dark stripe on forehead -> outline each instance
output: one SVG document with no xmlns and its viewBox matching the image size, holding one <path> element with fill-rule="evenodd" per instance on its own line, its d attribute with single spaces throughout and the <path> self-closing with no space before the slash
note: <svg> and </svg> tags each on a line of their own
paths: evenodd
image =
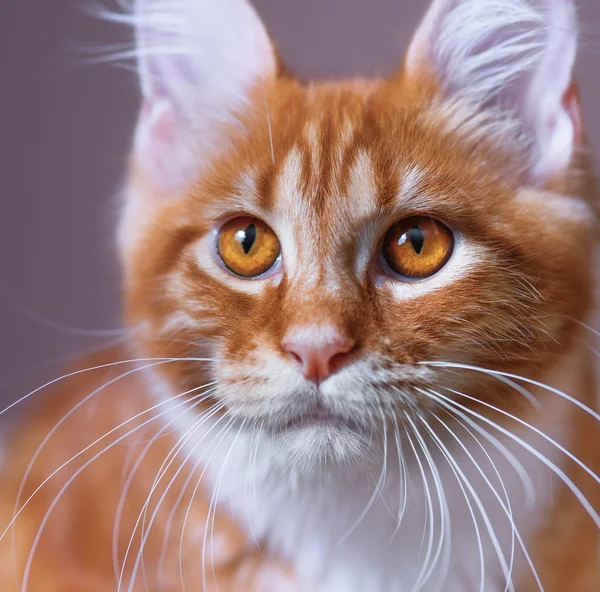
<svg viewBox="0 0 600 592">
<path fill-rule="evenodd" d="M 334 123 L 328 118 L 324 118 L 317 128 L 318 132 L 319 157 L 318 162 L 319 169 L 317 175 L 312 179 L 315 186 L 315 201 L 314 205 L 317 215 L 321 216 L 332 209 L 331 197 L 336 181 L 332 176 L 333 169 L 332 164 L 332 160 L 334 148 L 333 144 L 335 136 L 334 131 Z"/>
<path fill-rule="evenodd" d="M 309 194 L 312 180 L 317 173 L 317 171 L 313 170 L 312 163 L 310 143 L 303 133 L 297 140 L 295 144 L 295 149 L 300 158 L 300 175 L 297 180 L 298 188 L 305 197 Z"/>
<path fill-rule="evenodd" d="M 276 185 L 275 180 L 281 169 L 281 167 L 270 167 L 266 166 L 261 169 L 256 180 L 257 194 L 259 205 L 264 211 L 272 211 L 276 199 L 275 190 Z"/>
</svg>

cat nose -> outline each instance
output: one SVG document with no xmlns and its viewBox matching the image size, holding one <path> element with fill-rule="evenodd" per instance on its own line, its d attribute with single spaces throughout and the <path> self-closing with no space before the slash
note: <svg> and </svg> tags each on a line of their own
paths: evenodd
<svg viewBox="0 0 600 592">
<path fill-rule="evenodd" d="M 354 340 L 344 336 L 337 330 L 332 328 L 320 328 L 303 327 L 293 329 L 286 334 L 281 343 L 283 350 L 296 360 L 301 367 L 304 377 L 318 385 L 351 360 L 351 353 L 355 346 Z"/>
</svg>

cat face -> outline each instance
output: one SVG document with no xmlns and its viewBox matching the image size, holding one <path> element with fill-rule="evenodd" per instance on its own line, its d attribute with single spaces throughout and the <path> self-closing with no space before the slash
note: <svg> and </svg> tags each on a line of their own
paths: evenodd
<svg viewBox="0 0 600 592">
<path fill-rule="evenodd" d="M 237 422 L 255 430 L 259 425 L 294 460 L 361 460 L 394 426 L 402 428 L 410 414 L 437 412 L 432 391 L 451 396 L 457 385 L 471 396 L 516 406 L 515 396 L 502 382 L 432 364 L 450 362 L 535 375 L 564 350 L 576 319 L 583 319 L 591 298 L 592 215 L 581 171 L 585 163 L 572 155 L 579 129 L 568 75 L 556 107 L 557 121 L 570 126 L 570 136 L 546 123 L 541 131 L 531 132 L 537 124 L 519 102 L 512 111 L 500 111 L 490 95 L 457 95 L 437 70 L 436 53 L 428 48 L 427 28 L 446 26 L 431 19 L 445 7 L 454 19 L 455 3 L 438 2 L 415 38 L 403 71 L 392 79 L 305 85 L 279 70 L 266 35 L 257 41 L 260 71 L 238 72 L 245 98 L 224 114 L 214 115 L 215 104 L 197 106 L 198 126 L 185 125 L 192 112 L 178 109 L 185 102 L 165 99 L 163 79 L 160 93 L 149 90 L 141 116 L 121 232 L 129 316 L 142 351 L 155 358 L 210 358 L 163 365 L 159 370 L 172 395 L 214 382 L 211 400 Z M 146 82 L 151 86 L 162 73 L 156 63 Z M 549 143 L 547 151 L 538 147 L 542 131 Z M 144 9 L 137 14 L 143 32 Z"/>
</svg>

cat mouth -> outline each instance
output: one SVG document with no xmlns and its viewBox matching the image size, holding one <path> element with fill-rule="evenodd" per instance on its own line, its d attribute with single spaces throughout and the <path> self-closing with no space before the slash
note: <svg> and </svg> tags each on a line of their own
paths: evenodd
<svg viewBox="0 0 600 592">
<path fill-rule="evenodd" d="M 327 428 L 348 429 L 355 431 L 359 431 L 359 426 L 353 422 L 320 406 L 318 406 L 309 411 L 300 414 L 290 419 L 280 426 L 277 431 L 291 431 L 319 427 Z"/>
</svg>

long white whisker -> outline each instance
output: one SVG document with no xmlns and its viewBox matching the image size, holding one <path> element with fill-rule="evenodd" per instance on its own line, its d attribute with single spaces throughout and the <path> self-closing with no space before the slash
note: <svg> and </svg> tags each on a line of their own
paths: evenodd
<svg viewBox="0 0 600 592">
<path fill-rule="evenodd" d="M 189 501 L 181 528 L 179 551 L 179 560 L 180 580 L 182 588 L 182 592 L 185 592 L 185 580 L 183 570 L 183 546 L 185 533 L 191 509 L 201 482 L 218 447 L 229 432 L 231 427 L 235 423 L 235 418 L 230 418 L 218 433 L 215 439 L 221 436 L 219 440 L 214 446 L 210 454 L 207 459 L 201 458 L 195 463 L 191 472 L 191 476 L 195 475 L 200 465 L 204 463 L 204 467 L 197 481 Z M 210 506 L 206 519 L 207 524 L 210 518 Z M 185 489 L 190 481 L 186 480 Z"/>
<path fill-rule="evenodd" d="M 119 562 L 119 539 L 122 515 L 128 492 L 139 467 L 145 458 L 147 453 L 158 438 L 168 429 L 169 425 L 175 421 L 175 418 L 159 430 L 156 435 L 149 440 L 134 463 L 126 478 L 122 489 L 114 519 L 112 541 L 112 555 L 113 569 L 115 580 L 115 585 L 118 585 L 120 569 Z M 185 414 L 185 410 L 178 418 Z M 135 447 L 132 447 L 131 451 L 135 451 Z"/>
<path fill-rule="evenodd" d="M 178 449 L 173 455 L 171 460 L 165 468 L 165 461 L 158 470 L 159 474 L 164 467 L 164 471 L 160 478 L 156 477 L 152 485 L 150 494 L 147 499 L 147 503 L 143 509 L 143 517 L 141 529 L 141 537 L 144 538 L 148 508 L 151 497 L 158 483 L 174 461 L 179 451 Z M 150 587 L 147 579 L 144 549 L 142 549 L 139 555 L 143 582 L 146 592 L 150 592 Z M 216 391 L 218 387 L 213 387 L 207 392 L 200 395 L 200 399 L 194 402 L 194 405 L 184 412 L 189 412 L 203 402 L 212 396 L 212 393 Z M 214 404 L 207 407 L 206 416 L 201 417 L 197 424 L 201 425 L 207 419 L 211 416 L 211 410 L 214 411 L 214 408 L 219 408 L 219 404 Z M 166 457 L 171 457 L 171 454 L 178 444 L 177 442 Z M 133 535 L 137 531 L 137 527 L 133 530 Z M 150 533 L 151 525 L 147 532 Z M 167 491 L 171 488 L 168 486 Z M 159 575 L 157 571 L 157 576 Z"/>
<path fill-rule="evenodd" d="M 432 367 L 449 368 L 457 368 L 474 371 L 497 377 L 500 376 L 517 380 L 536 386 L 559 396 L 578 407 L 598 421 L 600 421 L 600 414 L 586 405 L 569 395 L 555 388 L 535 380 L 511 373 L 492 370 L 470 365 L 457 363 L 437 361 L 427 361 L 418 363 Z"/>
<path fill-rule="evenodd" d="M 502 477 L 495 463 L 488 452 L 475 434 L 471 431 L 467 425 L 446 409 L 446 413 L 467 432 L 482 451 L 488 460 L 499 482 L 506 501 L 507 514 L 511 527 L 511 543 L 509 569 L 509 578 L 506 583 L 504 592 L 508 592 L 512 582 L 512 576 L 514 568 L 516 540 L 516 530 L 510 498 Z M 436 416 L 436 420 L 449 432 L 454 439 L 458 438 L 448 425 Z M 478 464 L 474 463 L 478 471 L 483 475 Z M 497 491 L 490 484 L 490 488 L 493 492 Z M 527 553 L 525 548 L 523 552 Z"/>
<path fill-rule="evenodd" d="M 62 464 L 47 477 L 41 483 L 21 506 L 7 526 L 0 536 L 1 541 L 3 538 L 19 516 L 29 504 L 33 498 L 56 474 L 95 446 L 126 425 L 147 414 L 159 408 L 169 401 L 163 401 L 139 413 L 118 425 L 84 448 Z M 117 444 L 136 431 L 149 424 L 168 412 L 164 411 L 141 424 L 117 439 L 95 456 L 93 460 Z M 77 472 L 75 475 L 79 474 L 83 468 L 87 467 L 91 462 L 91 460 L 85 463 Z M 179 398 L 174 396 L 172 399 Z"/>
<path fill-rule="evenodd" d="M 525 499 L 527 507 L 533 507 L 535 500 L 535 488 L 529 475 L 523 466 L 512 452 L 499 440 L 472 420 L 463 416 L 463 421 L 468 421 L 470 427 L 476 431 L 496 448 L 512 466 L 523 485 L 525 495 Z"/>
<path fill-rule="evenodd" d="M 43 531 L 52 512 L 60 500 L 63 494 L 82 471 L 103 454 L 124 440 L 136 431 L 154 421 L 169 411 L 165 411 L 156 415 L 118 438 L 82 465 L 66 482 L 55 497 L 48 509 L 39 527 L 35 538 L 32 544 L 27 560 L 22 583 L 22 592 L 26 592 L 28 579 L 32 564 L 35 552 L 41 538 Z M 85 452 L 128 423 L 156 408 L 161 406 L 165 403 L 163 402 L 147 410 L 122 423 L 75 455 L 59 467 L 48 477 L 35 490 L 13 518 L 0 538 L 0 541 L 4 535 L 38 491 L 56 474 L 63 468 Z M 177 405 L 185 405 L 186 401 Z"/>
<path fill-rule="evenodd" d="M 411 426 L 431 471 L 438 498 L 440 509 L 440 528 L 438 545 L 426 572 L 424 573 L 421 586 L 427 582 L 432 575 L 443 551 L 449 535 L 445 530 L 450 529 L 450 523 L 448 513 L 448 505 L 439 473 L 426 442 L 421 435 L 416 425 L 410 416 L 407 414 L 406 419 Z M 421 422 L 427 424 L 424 418 L 419 416 Z M 432 531 L 436 530 L 432 528 Z"/>
<path fill-rule="evenodd" d="M 423 537 L 421 547 L 422 547 L 427 529 L 429 525 L 429 541 L 427 547 L 424 561 L 413 586 L 411 592 L 418 591 L 422 586 L 424 574 L 426 573 L 433 549 L 433 541 L 435 526 L 432 497 L 422 462 L 408 430 L 406 434 L 409 444 L 412 450 L 418 465 L 422 480 L 427 502 L 424 524 Z M 414 433 L 414 423 L 411 427 Z M 408 413 L 404 416 L 408 419 Z"/>
<path fill-rule="evenodd" d="M 44 438 L 37 448 L 30 461 L 21 480 L 16 499 L 13 514 L 17 513 L 23 491 L 34 464 L 43 449 L 47 443 L 60 427 L 78 410 L 86 403 L 96 395 L 108 387 L 128 376 L 152 367 L 168 363 L 171 360 L 161 360 L 135 368 L 119 375 L 94 390 L 71 408 L 53 427 Z M 4 532 L 0 538 L 4 537 Z"/>
<path fill-rule="evenodd" d="M 131 486 L 138 469 L 152 446 L 168 429 L 182 417 L 201 404 L 211 396 L 215 389 L 208 387 L 212 387 L 217 383 L 211 382 L 191 390 L 182 394 L 190 394 L 195 391 L 208 388 L 210 389 L 192 398 L 193 403 L 190 407 L 185 406 L 182 412 L 163 426 L 146 444 L 133 466 L 123 487 L 121 495 L 115 516 L 115 525 L 113 529 L 113 564 L 115 572 L 115 582 L 118 586 L 120 571 L 118 556 L 119 551 L 118 546 L 120 524 L 127 494 Z"/>
<path fill-rule="evenodd" d="M 115 362 L 103 364 L 68 373 L 49 381 L 31 391 L 0 411 L 0 416 L 16 406 L 44 389 L 49 387 L 65 379 L 79 375 L 83 373 L 119 365 L 144 362 L 192 361 L 201 362 L 212 362 L 213 360 L 205 358 L 136 358 L 138 359 L 120 360 Z"/>
<path fill-rule="evenodd" d="M 343 537 L 339 540 L 337 544 L 340 545 L 347 539 L 362 522 L 372 507 L 376 499 L 380 494 L 382 485 L 383 485 L 386 474 L 387 446 L 387 431 L 385 418 L 384 417 L 383 426 L 383 435 L 384 459 L 381 471 L 372 494 L 364 509 Z"/>
<path fill-rule="evenodd" d="M 251 493 L 254 506 L 256 508 L 257 498 L 256 494 L 257 492 L 256 485 L 257 481 L 256 476 L 257 465 L 258 449 L 260 442 L 263 437 L 265 430 L 264 423 L 259 424 L 257 440 L 253 455 L 251 455 L 252 479 L 251 483 L 252 485 L 252 489 Z M 248 522 L 253 539 L 262 555 L 262 548 L 259 544 L 253 529 L 251 520 L 248 520 Z"/>
<path fill-rule="evenodd" d="M 400 439 L 399 428 L 397 417 L 394 416 L 394 436 L 398 458 L 398 466 L 400 479 L 399 488 L 400 495 L 399 504 L 399 508 L 396 527 L 390 538 L 389 545 L 399 532 L 405 512 L 408 499 L 407 490 L 407 478 L 406 463 Z"/>
<path fill-rule="evenodd" d="M 437 396 L 493 427 L 513 440 L 527 450 L 537 458 L 559 477 L 577 498 L 594 521 L 597 527 L 600 528 L 600 517 L 593 507 L 581 491 L 562 469 L 543 455 L 532 446 L 501 426 L 490 420 L 484 416 L 448 397 L 437 393 Z M 462 395 L 461 392 L 456 394 Z"/>
<path fill-rule="evenodd" d="M 248 482 L 250 478 L 247 470 L 244 474 L 244 504 L 247 522 L 251 536 L 258 550 L 262 553 L 262 549 L 258 542 L 250 517 L 248 497 Z M 249 463 L 248 469 L 252 471 L 252 482 L 254 486 L 256 478 L 256 458 L 260 435 L 259 431 L 255 428 L 252 435 Z M 234 518 L 233 513 L 233 507 L 231 504 L 232 522 Z"/>
<path fill-rule="evenodd" d="M 507 460 L 511 465 L 519 477 L 524 489 L 526 500 L 527 507 L 532 507 L 535 500 L 535 489 L 531 478 L 523 466 L 509 449 L 499 440 L 476 423 L 471 420 L 469 425 L 496 448 Z"/>
<path fill-rule="evenodd" d="M 600 477 L 595 473 L 584 463 L 559 443 L 536 427 L 515 415 L 501 409 L 494 405 L 446 387 L 443 387 L 448 391 L 467 399 L 476 402 L 501 414 L 524 426 L 540 436 L 550 443 L 567 456 L 579 466 L 598 483 L 600 484 Z"/>
<path fill-rule="evenodd" d="M 502 509 L 510 521 L 512 533 L 511 554 L 511 563 L 508 576 L 512 576 L 513 567 L 514 539 L 516 537 L 539 588 L 543 592 L 543 586 L 539 577 L 537 571 L 523 540 L 514 522 L 512 510 L 508 494 L 497 469 L 489 456 L 488 457 L 500 480 L 504 492 L 507 499 L 506 506 L 503 501 L 499 496 L 496 490 L 464 444 L 448 426 L 438 418 L 437 418 L 466 453 L 498 501 Z M 456 415 L 471 425 L 473 422 L 461 412 L 446 402 L 438 398 L 439 393 L 429 390 L 429 394 L 450 413 Z M 505 591 L 509 589 L 513 589 L 512 577 L 507 580 Z M 484 453 L 488 454 L 484 447 Z"/>
<path fill-rule="evenodd" d="M 480 559 L 480 592 L 485 592 L 485 565 L 481 535 L 476 517 L 468 495 L 463 485 L 463 481 L 466 481 L 466 477 L 454 459 L 445 445 L 437 438 L 433 438 L 434 442 L 438 447 L 446 460 L 456 479 L 465 499 L 468 509 L 473 521 Z"/>
<path fill-rule="evenodd" d="M 160 498 L 150 518 L 147 531 L 143 532 L 139 550 L 133 567 L 128 589 L 131 592 L 135 581 L 147 540 L 161 505 L 168 494 L 170 489 L 189 459 L 194 453 L 196 449 L 214 428 L 215 428 L 225 415 L 225 413 L 210 427 L 201 439 L 197 442 L 181 464 L 170 480 Z M 149 502 L 156 488 L 176 458 L 176 453 L 171 459 L 155 482 L 148 495 L 143 508 L 138 517 L 126 551 L 117 591 L 120 592 L 125 568 L 129 552 L 133 543 L 133 538 L 140 522 L 145 517 Z M 199 418 L 188 432 L 193 434 L 194 430 L 198 428 L 209 419 L 226 406 L 223 402 L 210 408 Z M 176 445 L 177 447 L 184 438 L 181 438 Z M 181 444 L 180 449 L 185 445 L 185 441 Z"/>
<path fill-rule="evenodd" d="M 159 575 L 164 573 L 164 564 L 166 557 L 168 541 L 172 527 L 172 522 L 190 483 L 193 478 L 198 467 L 201 463 L 201 458 L 194 466 L 186 479 L 168 516 L 163 534 L 163 539 L 159 558 L 158 569 Z M 194 423 L 179 440 L 169 453 L 165 459 L 159 470 L 152 486 L 154 488 L 163 477 L 175 458 L 197 431 L 214 413 L 211 412 L 209 415 Z M 218 412 L 225 407 L 225 404 L 220 404 L 211 411 Z M 142 524 L 142 532 L 145 532 L 145 524 L 146 514 Z M 147 513 L 147 506 L 144 512 Z"/>
<path fill-rule="evenodd" d="M 211 533 L 211 565 L 213 578 L 218 591 L 218 585 L 214 563 L 214 530 L 218 496 L 225 469 L 236 443 L 245 425 L 245 420 L 244 420 L 232 442 L 228 451 L 224 459 L 218 475 L 209 506 L 208 517 L 210 520 L 211 508 L 212 506 Z M 206 574 L 204 558 L 205 558 L 206 542 L 208 527 L 208 519 L 205 529 L 203 542 L 202 563 L 203 569 L 202 569 L 204 588 L 206 590 Z"/>
<path fill-rule="evenodd" d="M 205 411 L 179 439 L 174 445 L 169 452 L 159 468 L 151 487 L 150 492 L 138 518 L 142 515 L 141 532 L 141 536 L 143 540 L 146 530 L 146 522 L 149 505 L 152 496 L 159 483 L 163 478 L 181 451 L 192 436 L 207 420 L 224 408 L 224 404 L 220 403 L 212 403 Z M 200 400 L 194 403 L 193 407 L 187 410 L 188 413 L 199 404 L 211 397 L 218 387 L 214 386 L 204 393 L 203 393 Z M 146 577 L 145 564 L 145 558 L 142 551 L 140 557 L 142 576 L 146 588 L 148 588 Z M 129 542 L 126 556 L 127 558 L 132 543 L 132 539 L 136 532 L 139 521 L 137 521 Z M 172 509 L 168 519 L 167 524 L 170 528 L 170 520 L 178 505 L 179 496 Z M 163 545 L 164 539 L 166 533 L 163 533 Z M 167 491 L 171 488 L 169 484 Z M 185 490 L 185 483 L 182 489 Z"/>
<path fill-rule="evenodd" d="M 493 526 L 488 514 L 479 496 L 470 482 L 462 470 L 458 468 L 458 463 L 454 461 L 458 470 L 463 477 L 464 482 L 478 508 L 487 530 L 507 582 L 509 579 L 509 571 L 507 563 Z M 435 440 L 439 440 L 439 438 L 432 429 L 427 430 Z"/>
</svg>

